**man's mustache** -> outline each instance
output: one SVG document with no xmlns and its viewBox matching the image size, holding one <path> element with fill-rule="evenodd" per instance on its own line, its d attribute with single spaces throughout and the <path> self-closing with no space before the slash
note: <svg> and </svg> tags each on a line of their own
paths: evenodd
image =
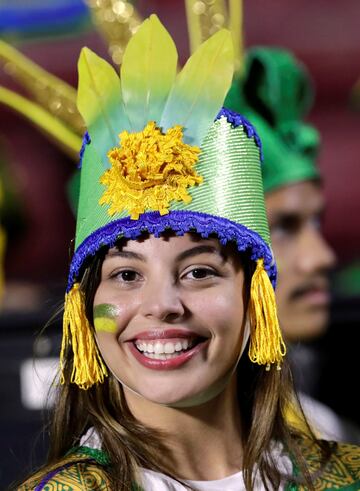
<svg viewBox="0 0 360 491">
<path fill-rule="evenodd" d="M 290 296 L 290 300 L 296 300 L 300 298 L 305 295 L 315 291 L 323 291 L 328 292 L 330 287 L 329 282 L 327 278 L 323 277 L 324 278 L 318 278 L 306 281 L 300 284 L 291 291 Z"/>
</svg>

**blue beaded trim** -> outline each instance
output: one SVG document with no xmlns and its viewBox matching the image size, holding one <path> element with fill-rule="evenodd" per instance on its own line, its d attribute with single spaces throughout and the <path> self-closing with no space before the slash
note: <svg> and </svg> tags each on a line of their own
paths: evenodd
<svg viewBox="0 0 360 491">
<path fill-rule="evenodd" d="M 260 159 L 263 163 L 263 151 L 261 141 L 259 136 L 256 130 L 252 124 L 243 116 L 227 108 L 223 107 L 218 114 L 215 119 L 215 121 L 221 118 L 221 117 L 225 117 L 229 123 L 233 125 L 233 127 L 243 126 L 248 138 L 254 138 L 255 142 L 259 149 L 260 153 Z"/>
<path fill-rule="evenodd" d="M 88 145 L 91 143 L 91 139 L 89 133 L 86 131 L 83 137 L 82 144 L 79 154 L 80 159 L 79 162 L 78 167 L 80 170 L 82 166 L 82 162 L 85 150 L 87 145 Z"/>
<path fill-rule="evenodd" d="M 276 283 L 276 267 L 270 247 L 264 241 L 257 233 L 240 224 L 235 223 L 227 219 L 198 212 L 188 211 L 172 211 L 163 216 L 158 212 L 150 212 L 142 214 L 137 220 L 133 220 L 129 217 L 113 221 L 98 229 L 88 236 L 76 250 L 71 263 L 67 288 L 67 292 L 70 291 L 81 270 L 82 265 L 87 257 L 92 256 L 103 246 L 113 247 L 118 239 L 122 237 L 134 240 L 140 236 L 144 231 L 157 237 L 166 230 L 171 230 L 180 236 L 188 232 L 193 231 L 206 238 L 212 234 L 216 234 L 221 244 L 225 245 L 229 241 L 235 241 L 239 251 L 251 251 L 251 259 L 255 261 L 260 258 L 264 258 L 264 265 L 274 287 Z"/>
</svg>

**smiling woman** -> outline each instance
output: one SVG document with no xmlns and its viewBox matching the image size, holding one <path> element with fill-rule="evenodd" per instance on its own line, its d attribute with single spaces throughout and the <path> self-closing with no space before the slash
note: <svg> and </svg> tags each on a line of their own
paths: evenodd
<svg viewBox="0 0 360 491">
<path fill-rule="evenodd" d="M 136 407 L 137 396 L 165 405 L 188 407 L 211 400 L 225 388 L 234 372 L 241 348 L 249 334 L 248 329 L 244 338 L 245 319 L 244 296 L 244 272 L 240 262 L 238 253 L 220 245 L 217 239 L 206 239 L 188 234 L 181 237 L 173 236 L 158 238 L 151 236 L 141 241 L 129 241 L 119 249 L 111 249 L 103 262 L 100 282 L 94 298 L 94 323 L 99 347 L 110 370 L 122 383 L 128 404 L 133 398 Z M 161 410 L 157 419 L 161 420 Z"/>
<path fill-rule="evenodd" d="M 172 39 L 154 15 L 142 24 L 125 49 L 120 80 L 110 65 L 85 48 L 80 56 L 78 107 L 89 129 L 84 139 L 75 250 L 71 264 L 65 300 L 60 370 L 48 463 L 18 489 L 123 490 L 300 490 L 339 489 L 339 485 L 354 490 L 359 488 L 359 449 L 317 440 L 303 417 L 292 387 L 290 372 L 284 359 L 286 351 L 277 319 L 274 289 L 277 271 L 271 252 L 261 176 L 261 143 L 255 130 L 244 117 L 221 107 L 234 73 L 231 34 L 223 29 L 201 45 L 176 77 L 177 55 Z"/>
</svg>

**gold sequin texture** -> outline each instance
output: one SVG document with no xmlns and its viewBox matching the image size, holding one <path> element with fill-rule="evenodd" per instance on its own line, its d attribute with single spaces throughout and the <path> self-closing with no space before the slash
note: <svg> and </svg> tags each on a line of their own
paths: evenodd
<svg viewBox="0 0 360 491">
<path fill-rule="evenodd" d="M 203 178 L 196 173 L 194 166 L 198 159 L 200 148 L 186 144 L 182 141 L 183 134 L 181 126 L 177 125 L 167 130 L 165 134 L 153 122 L 149 122 L 143 131 L 135 133 L 123 132 L 119 135 L 120 141 L 120 146 L 114 148 L 107 153 L 112 167 L 101 176 L 100 181 L 107 188 L 99 201 L 100 206 L 106 204 L 110 205 L 108 212 L 110 216 L 127 210 L 130 214 L 132 219 L 137 219 L 140 214 L 148 210 L 159 211 L 162 215 L 168 213 L 171 201 L 182 201 L 188 204 L 192 199 L 186 188 L 202 183 Z"/>
</svg>

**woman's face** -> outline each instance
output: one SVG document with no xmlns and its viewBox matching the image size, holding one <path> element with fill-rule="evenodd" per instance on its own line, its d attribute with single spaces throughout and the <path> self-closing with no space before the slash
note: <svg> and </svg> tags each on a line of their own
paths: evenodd
<svg viewBox="0 0 360 491">
<path fill-rule="evenodd" d="M 229 247 L 223 248 L 216 239 L 201 239 L 188 234 L 180 237 L 175 236 L 156 238 L 152 236 L 143 240 L 130 240 L 121 247 L 110 249 L 103 262 L 100 282 L 94 298 L 94 321 L 99 348 L 110 370 L 124 385 L 125 394 L 129 388 L 150 401 L 165 404 L 175 404 L 190 400 L 218 385 L 220 380 L 232 372 L 244 341 L 244 273 L 238 254 L 234 254 Z"/>
</svg>

